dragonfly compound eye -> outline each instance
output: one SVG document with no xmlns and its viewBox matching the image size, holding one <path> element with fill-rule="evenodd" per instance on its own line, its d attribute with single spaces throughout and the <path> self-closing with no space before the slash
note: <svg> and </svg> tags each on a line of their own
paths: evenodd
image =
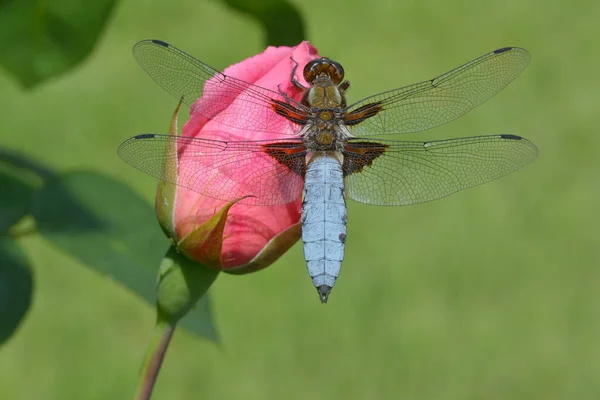
<svg viewBox="0 0 600 400">
<path fill-rule="evenodd" d="M 322 58 L 313 60 L 307 63 L 304 69 L 304 78 L 309 83 L 313 83 L 314 80 L 321 75 L 327 75 L 335 85 L 341 83 L 344 77 L 344 70 L 341 64 L 327 58 Z"/>
</svg>

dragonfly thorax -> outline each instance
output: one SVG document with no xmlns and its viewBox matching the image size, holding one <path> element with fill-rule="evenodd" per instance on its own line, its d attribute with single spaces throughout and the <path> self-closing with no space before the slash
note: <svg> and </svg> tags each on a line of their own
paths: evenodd
<svg viewBox="0 0 600 400">
<path fill-rule="evenodd" d="M 320 58 L 308 62 L 304 69 L 304 77 L 310 84 L 309 88 L 300 87 L 305 91 L 301 103 L 310 108 L 310 115 L 308 123 L 302 133 L 306 147 L 311 151 L 341 151 L 350 134 L 344 123 L 344 110 L 346 106 L 345 91 L 348 87 L 347 82 L 343 83 L 344 71 L 340 64 L 327 58 Z"/>
<path fill-rule="evenodd" d="M 331 80 L 327 77 L 324 79 L 318 79 L 311 87 L 307 89 L 302 100 L 302 103 L 311 108 L 328 109 L 344 107 L 346 102 L 344 95 L 337 85 L 333 84 Z"/>
<path fill-rule="evenodd" d="M 340 107 L 320 109 L 322 108 L 313 107 L 311 117 L 302 134 L 306 147 L 311 151 L 341 151 L 350 134 L 343 121 L 343 111 Z"/>
</svg>

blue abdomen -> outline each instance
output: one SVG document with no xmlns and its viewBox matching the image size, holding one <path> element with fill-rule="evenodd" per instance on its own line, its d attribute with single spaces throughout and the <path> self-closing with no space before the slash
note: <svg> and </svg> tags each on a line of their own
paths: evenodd
<svg viewBox="0 0 600 400">
<path fill-rule="evenodd" d="M 335 153 L 320 152 L 314 154 L 312 160 L 307 167 L 304 188 L 304 200 L 302 208 L 302 238 L 304 246 L 304 251 L 309 273 L 318 291 L 322 302 L 326 302 L 330 291 L 338 277 L 343 259 L 346 234 L 347 211 L 345 202 L 342 166 Z"/>
</svg>

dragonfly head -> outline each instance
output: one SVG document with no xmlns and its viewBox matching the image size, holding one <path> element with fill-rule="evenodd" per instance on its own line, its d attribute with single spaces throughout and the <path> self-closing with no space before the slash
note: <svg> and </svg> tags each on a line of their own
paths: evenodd
<svg viewBox="0 0 600 400">
<path fill-rule="evenodd" d="M 344 69 L 339 63 L 325 57 L 320 58 L 309 61 L 304 68 L 303 74 L 306 81 L 312 84 L 315 79 L 324 75 L 330 78 L 334 84 L 340 84 L 344 78 Z"/>
</svg>

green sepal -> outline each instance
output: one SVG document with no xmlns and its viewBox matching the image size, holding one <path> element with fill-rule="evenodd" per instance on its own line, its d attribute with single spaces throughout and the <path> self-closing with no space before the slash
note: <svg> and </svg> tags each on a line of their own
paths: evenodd
<svg viewBox="0 0 600 400">
<path fill-rule="evenodd" d="M 157 285 L 157 316 L 158 320 L 174 325 L 191 310 L 202 296 L 204 296 L 218 275 L 219 271 L 206 267 L 190 259 L 180 252 L 173 246 L 171 246 L 164 257 L 160 267 Z"/>
<path fill-rule="evenodd" d="M 195 260 L 210 268 L 220 270 L 223 268 L 221 251 L 222 253 L 223 235 L 229 209 L 237 202 L 246 197 L 244 197 L 226 204 L 214 215 L 210 219 L 194 229 L 177 243 L 177 248 L 191 259 Z"/>
<path fill-rule="evenodd" d="M 298 222 L 283 231 L 271 239 L 263 249 L 249 262 L 241 266 L 225 269 L 222 271 L 232 274 L 240 275 L 257 271 L 267 267 L 274 263 L 279 257 L 290 249 L 301 237 L 301 223 Z"/>
<path fill-rule="evenodd" d="M 175 221 L 175 214 L 177 189 L 176 185 L 169 182 L 177 182 L 178 167 L 177 156 L 177 142 L 173 140 L 167 143 L 165 147 L 165 160 L 175 160 L 174 164 L 164 165 L 162 174 L 163 178 L 159 182 L 155 199 L 155 208 L 159 223 L 165 234 L 172 242 L 177 241 Z M 174 137 L 178 135 L 178 112 L 183 100 L 182 96 L 173 114 L 169 130 L 169 134 Z"/>
</svg>

